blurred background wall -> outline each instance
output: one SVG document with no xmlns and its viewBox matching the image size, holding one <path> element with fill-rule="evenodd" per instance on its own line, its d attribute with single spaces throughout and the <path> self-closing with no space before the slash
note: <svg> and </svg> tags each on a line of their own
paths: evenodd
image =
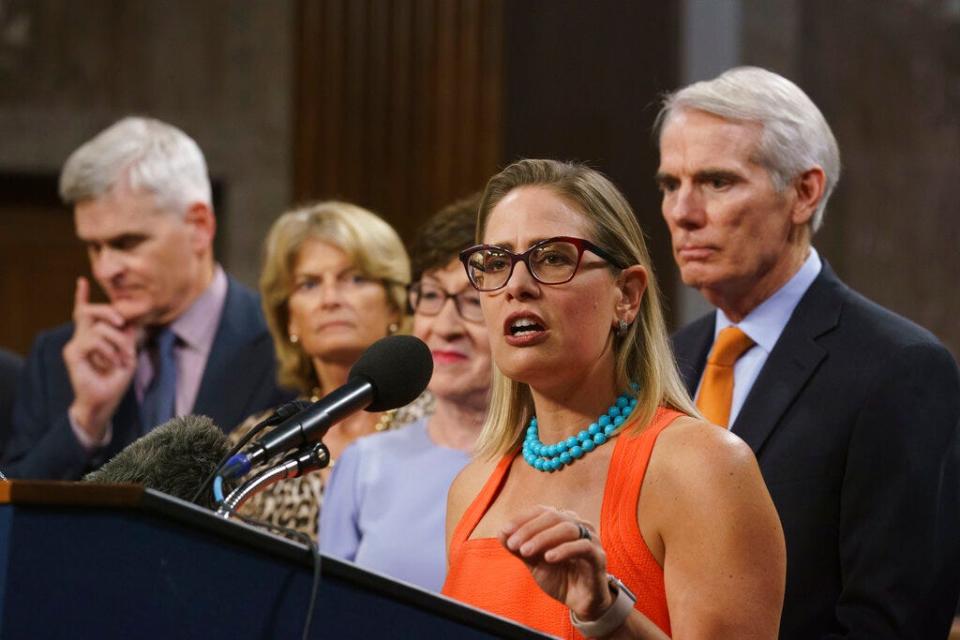
<svg viewBox="0 0 960 640">
<path fill-rule="evenodd" d="M 58 202 L 56 185 L 60 167 L 71 151 L 124 114 L 150 115 L 175 124 L 196 139 L 206 155 L 214 185 L 218 218 L 217 255 L 228 268 L 250 284 L 256 280 L 261 239 L 274 216 L 290 202 L 292 190 L 292 124 L 296 5 L 292 0 L 249 1 L 243 0 L 163 0 L 0 0 L 0 305 L 0 345 L 25 353 L 36 330 L 62 323 L 70 318 L 75 277 L 88 271 L 84 250 L 74 238 L 72 214 Z"/>
<path fill-rule="evenodd" d="M 276 215 L 296 202 L 337 196 L 379 211 L 409 240 L 422 220 L 446 202 L 480 188 L 495 170 L 519 156 L 545 156 L 586 161 L 610 175 L 628 196 L 648 234 L 662 286 L 668 297 L 672 327 L 705 310 L 701 299 L 678 284 L 653 182 L 658 155 L 650 135 L 658 94 L 739 64 L 763 65 L 795 80 L 819 104 L 839 140 L 845 171 L 815 243 L 843 279 L 866 295 L 924 325 L 960 355 L 960 227 L 956 222 L 960 191 L 960 2 L 953 0 L 674 0 L 658 2 L 611 0 L 87 0 L 0 0 L 0 344 L 25 354 L 36 331 L 69 319 L 75 277 L 87 271 L 83 250 L 73 238 L 72 218 L 56 198 L 56 179 L 62 162 L 75 147 L 124 114 L 149 114 L 178 125 L 195 138 L 208 156 L 219 220 L 217 254 L 228 270 L 255 285 L 263 235 Z"/>
</svg>

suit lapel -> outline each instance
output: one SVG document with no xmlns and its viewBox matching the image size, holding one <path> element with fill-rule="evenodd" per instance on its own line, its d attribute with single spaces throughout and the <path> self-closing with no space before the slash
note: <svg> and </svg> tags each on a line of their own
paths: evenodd
<svg viewBox="0 0 960 640">
<path fill-rule="evenodd" d="M 835 328 L 839 321 L 842 305 L 840 290 L 843 286 L 824 261 L 823 269 L 799 303 L 758 376 L 730 430 L 748 443 L 757 454 L 786 411 L 801 392 L 811 376 L 829 353 L 818 342 L 819 338 Z"/>
<path fill-rule="evenodd" d="M 112 418 L 113 434 L 111 445 L 115 445 L 115 452 L 117 452 L 144 434 L 145 430 L 140 415 L 140 410 L 133 382 L 132 382 L 122 398 Z"/>
<path fill-rule="evenodd" d="M 244 407 L 244 402 L 224 402 L 224 397 L 247 398 L 260 379 L 251 369 L 251 363 L 246 361 L 251 357 L 250 350 L 245 347 L 266 330 L 257 324 L 256 319 L 260 317 L 257 306 L 245 299 L 243 291 L 230 278 L 226 298 L 217 331 L 205 368 L 192 413 L 211 416 L 219 424 L 219 420 L 238 421 L 246 416 L 229 416 L 225 414 L 227 407 Z M 235 424 L 220 424 L 221 428 L 228 429 Z"/>
</svg>

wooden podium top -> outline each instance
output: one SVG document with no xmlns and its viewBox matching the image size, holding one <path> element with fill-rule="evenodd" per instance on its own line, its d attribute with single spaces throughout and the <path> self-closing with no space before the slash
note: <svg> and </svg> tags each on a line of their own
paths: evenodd
<svg viewBox="0 0 960 640">
<path fill-rule="evenodd" d="M 143 486 L 134 484 L 116 484 L 110 485 L 91 483 L 57 481 L 3 480 L 0 484 L 0 504 L 45 504 L 130 507 L 139 505 L 145 490 Z"/>
<path fill-rule="evenodd" d="M 235 519 L 225 519 L 208 509 L 138 484 L 106 484 L 86 482 L 8 479 L 0 482 L 0 506 L 55 508 L 80 508 L 135 510 L 154 514 L 165 519 L 212 532 L 216 534 L 284 557 L 302 563 L 312 564 L 312 556 L 307 546 Z"/>
</svg>

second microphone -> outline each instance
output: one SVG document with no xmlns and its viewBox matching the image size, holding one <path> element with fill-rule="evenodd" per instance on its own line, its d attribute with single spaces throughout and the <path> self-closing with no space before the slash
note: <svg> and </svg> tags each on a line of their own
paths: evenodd
<svg viewBox="0 0 960 640">
<path fill-rule="evenodd" d="M 422 341 L 412 336 L 389 336 L 379 340 L 370 346 L 351 369 L 346 383 L 306 409 L 283 422 L 251 445 L 246 452 L 241 452 L 228 461 L 221 475 L 226 479 L 236 478 L 246 474 L 254 466 L 262 463 L 274 456 L 312 441 L 320 440 L 328 429 L 351 414 L 364 409 L 377 412 L 398 408 L 412 402 L 424 391 L 432 375 L 433 363 L 429 349 Z"/>
</svg>

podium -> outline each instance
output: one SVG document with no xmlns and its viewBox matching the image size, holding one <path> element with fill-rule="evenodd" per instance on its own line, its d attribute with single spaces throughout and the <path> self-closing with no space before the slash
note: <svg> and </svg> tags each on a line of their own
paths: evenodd
<svg viewBox="0 0 960 640">
<path fill-rule="evenodd" d="M 308 547 L 231 520 L 224 520 L 206 509 L 140 486 L 28 481 L 0 481 L 0 640 L 145 638 L 219 640 L 301 638 L 313 583 L 313 555 Z M 309 638 L 547 638 L 540 633 L 435 594 L 325 556 Z"/>
</svg>

